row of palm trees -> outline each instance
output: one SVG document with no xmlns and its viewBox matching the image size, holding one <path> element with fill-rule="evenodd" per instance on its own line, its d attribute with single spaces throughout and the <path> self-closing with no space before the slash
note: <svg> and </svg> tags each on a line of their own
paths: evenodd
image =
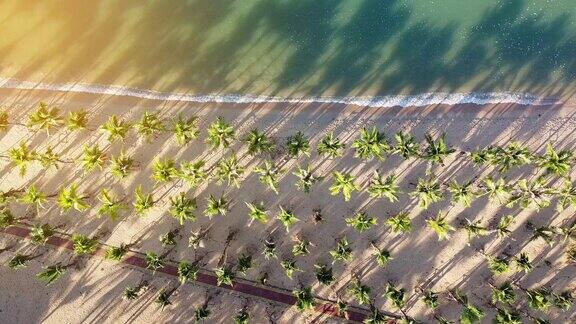
<svg viewBox="0 0 576 324">
<path fill-rule="evenodd" d="M 426 145 L 422 146 L 412 135 L 400 132 L 394 136 L 395 144 L 390 144 L 382 133 L 374 127 L 370 129 L 364 127 L 351 146 L 355 151 L 355 157 L 362 159 L 384 159 L 387 154 L 397 154 L 405 158 L 424 158 L 433 163 L 443 164 L 444 159 L 456 151 L 447 145 L 443 135 L 436 139 L 429 135 L 425 136 Z M 489 164 L 497 166 L 502 173 L 513 167 L 531 164 L 536 164 L 547 172 L 562 176 L 567 176 L 574 158 L 573 152 L 566 150 L 556 151 L 549 143 L 544 156 L 538 156 L 516 141 L 503 147 L 491 146 L 470 153 L 471 159 L 477 165 Z M 99 128 L 106 134 L 109 141 L 113 142 L 126 139 L 131 129 L 135 129 L 139 136 L 147 142 L 151 141 L 158 135 L 167 131 L 173 131 L 177 144 L 184 145 L 199 137 L 200 132 L 197 116 L 185 117 L 181 115 L 168 126 L 158 113 L 146 112 L 136 123 L 128 122 L 114 114 Z M 50 107 L 44 103 L 40 103 L 38 108 L 28 116 L 27 126 L 33 130 L 42 130 L 49 132 L 64 127 L 71 132 L 88 129 L 88 113 L 84 110 L 70 112 L 64 118 L 57 107 Z M 228 148 L 236 138 L 236 131 L 232 124 L 219 116 L 207 129 L 206 143 L 213 149 Z M 243 139 L 247 146 L 247 153 L 253 155 L 273 152 L 277 147 L 275 141 L 265 133 L 253 128 Z M 288 157 L 310 156 L 310 139 L 300 132 L 286 138 L 285 149 Z M 342 157 L 346 144 L 341 140 L 330 133 L 321 139 L 316 149 L 320 155 L 331 158 Z M 7 128 L 10 124 L 7 112 L 0 112 L 0 130 Z M 57 162 L 52 155 L 53 151 L 49 147 L 44 157 L 44 163 Z M 13 160 L 17 163 L 32 157 L 24 155 L 20 156 L 11 154 Z M 42 162 L 43 153 L 35 157 Z"/>
<path fill-rule="evenodd" d="M 34 185 L 17 189 L 8 190 L 0 195 L 3 207 L 0 217 L 9 220 L 14 219 L 8 207 L 8 202 L 15 201 L 25 205 L 32 206 L 38 211 L 47 208 L 47 204 L 51 198 L 55 199 L 55 203 L 62 213 L 72 210 L 84 212 L 90 208 L 88 201 L 90 195 L 78 191 L 78 184 L 72 184 L 52 194 L 45 193 Z M 111 189 L 103 188 L 95 197 L 98 202 L 96 213 L 99 217 L 108 217 L 113 220 L 117 220 L 122 214 L 130 210 L 130 204 L 127 200 L 128 196 L 119 197 Z M 185 192 L 181 192 L 168 198 L 170 202 L 169 212 L 171 216 L 178 220 L 181 225 L 188 221 L 195 221 L 198 216 L 198 202 L 196 198 L 188 196 Z M 501 217 L 497 227 L 490 229 L 483 224 L 482 220 L 471 221 L 467 219 L 463 220 L 459 227 L 467 232 L 469 239 L 482 236 L 497 232 L 499 236 L 503 236 L 510 232 L 509 228 L 514 222 L 514 217 L 510 216 Z M 233 205 L 233 200 L 226 195 L 217 196 L 209 195 L 206 200 L 206 204 L 202 214 L 210 219 L 217 216 L 227 216 Z M 139 216 L 145 216 L 158 202 L 151 192 L 145 192 L 140 185 L 135 190 L 131 203 L 133 212 Z M 359 232 L 368 231 L 378 224 L 378 218 L 362 211 L 345 218 L 345 224 Z M 248 226 L 255 222 L 266 224 L 271 220 L 270 209 L 261 202 L 245 202 L 249 219 Z M 440 240 L 448 238 L 451 232 L 456 230 L 454 226 L 449 223 L 445 214 L 439 213 L 437 217 L 426 220 L 427 226 L 435 232 Z M 385 220 L 385 224 L 395 233 L 409 233 L 412 229 L 412 221 L 407 212 L 402 212 Z M 537 235 L 549 243 L 553 244 L 555 236 L 561 235 L 566 239 L 576 239 L 576 225 L 572 223 L 558 228 L 546 226 L 548 235 Z M 286 206 L 279 206 L 274 218 L 278 220 L 289 231 L 292 226 L 302 219 Z M 502 198 L 503 193 L 498 191 L 507 186 L 503 183 L 499 183 L 488 179 L 485 183 L 486 189 L 485 195 L 492 199 Z M 534 202 L 534 196 L 525 196 L 522 191 L 510 196 L 509 201 L 515 199 L 529 208 L 533 202 L 535 206 L 543 206 L 542 198 Z M 518 186 L 521 191 L 531 187 L 521 180 Z M 463 197 L 459 197 L 453 194 L 453 201 L 462 201 Z M 564 207 L 562 198 L 558 203 L 558 208 Z M 574 205 L 574 197 L 566 202 Z M 420 202 L 430 203 L 426 199 L 421 197 Z M 396 196 L 389 196 L 390 201 L 395 201 Z M 442 193 L 436 192 L 434 197 L 440 197 Z"/>
<path fill-rule="evenodd" d="M 501 147 L 488 147 L 469 154 L 476 165 L 495 165 L 503 173 L 514 167 L 535 163 L 545 171 L 544 175 L 532 180 L 520 180 L 512 185 L 503 178 L 487 178 L 476 183 L 471 182 L 442 184 L 432 175 L 419 179 L 409 194 L 417 199 L 420 207 L 424 208 L 442 200 L 448 191 L 453 203 L 469 207 L 477 197 L 487 196 L 489 200 L 511 206 L 540 209 L 549 206 L 554 198 L 558 199 L 557 210 L 576 204 L 576 191 L 568 179 L 559 187 L 553 187 L 550 175 L 568 176 L 573 158 L 570 151 L 556 151 L 549 143 L 545 155 L 539 156 L 516 143 Z M 17 221 L 6 205 L 11 199 L 43 209 L 52 197 L 62 212 L 72 210 L 85 211 L 90 208 L 89 197 L 98 199 L 98 215 L 117 219 L 131 207 L 126 197 L 118 197 L 109 189 L 104 189 L 94 196 L 80 192 L 75 183 L 52 194 L 45 193 L 34 186 L 10 190 L 0 195 L 4 206 L 0 213 L 0 227 L 10 226 Z M 447 145 L 443 135 L 438 140 L 426 135 L 426 146 L 422 146 L 409 134 L 399 133 L 395 135 L 396 144 L 390 144 L 376 128 L 362 129 L 360 135 L 352 144 L 356 157 L 363 159 L 384 159 L 387 154 L 397 154 L 405 158 L 425 158 L 433 164 L 440 164 L 455 151 Z M 157 159 L 152 166 L 152 178 L 159 184 L 177 180 L 196 187 L 211 179 L 238 188 L 246 172 L 235 154 L 221 159 L 215 166 L 208 168 L 203 160 L 185 162 L 178 165 L 172 159 Z M 163 132 L 172 130 L 178 143 L 184 145 L 199 137 L 198 118 L 180 116 L 169 127 L 159 114 L 148 112 L 135 124 L 113 115 L 100 128 L 112 142 L 125 140 L 132 128 L 147 142 Z M 440 240 L 449 238 L 456 226 L 467 233 L 469 240 L 494 233 L 504 237 L 508 234 L 515 217 L 505 215 L 495 227 L 484 226 L 481 221 L 461 220 L 460 224 L 451 225 L 444 213 L 426 221 L 427 227 L 434 231 Z M 137 169 L 138 163 L 126 152 L 109 158 L 99 146 L 84 146 L 79 163 L 85 172 L 107 169 L 121 180 Z M 42 104 L 29 116 L 28 127 L 49 132 L 64 127 L 71 131 L 90 129 L 86 111 L 71 112 L 64 118 L 56 108 Z M 75 162 L 61 157 L 49 146 L 44 152 L 36 152 L 23 143 L 9 151 L 8 157 L 24 174 L 30 163 L 37 161 L 46 167 Z M 275 241 L 266 241 L 262 253 L 266 259 L 277 259 L 289 278 L 301 270 L 297 264 L 297 257 L 309 254 L 313 244 L 304 239 L 297 239 L 292 248 L 293 258 L 278 259 Z M 552 305 L 562 309 L 571 307 L 572 296 L 564 292 L 554 293 L 544 289 L 527 290 L 515 287 L 525 292 L 530 308 L 545 311 Z M 370 180 L 366 190 L 370 196 L 396 202 L 402 193 L 395 175 L 382 176 L 376 172 Z M 527 272 L 534 268 L 527 255 L 522 253 L 517 256 L 486 257 L 488 267 L 495 276 L 514 270 Z M 214 149 L 230 147 L 236 138 L 235 128 L 220 116 L 208 127 L 206 142 Z M 195 198 L 180 193 L 170 197 L 170 214 L 182 224 L 197 219 L 198 204 Z M 533 240 L 540 239 L 551 245 L 560 237 L 569 240 L 576 239 L 576 224 L 560 227 L 528 225 Z M 253 268 L 252 255 L 246 253 L 237 257 L 235 266 L 220 266 L 214 270 L 218 284 L 231 285 L 236 275 L 244 275 Z M 493 286 L 493 296 L 499 296 L 495 323 L 521 323 L 520 314 L 506 308 L 516 300 L 508 288 Z M 341 195 L 346 202 L 362 188 L 355 176 L 335 170 L 332 174 L 331 195 Z M 272 154 L 277 148 L 277 142 L 255 128 L 243 138 L 249 155 Z M 366 323 L 380 323 L 388 318 L 374 307 L 370 295 L 371 289 L 355 278 L 347 291 L 361 304 L 371 305 L 372 314 L 367 318 Z M 287 172 L 272 161 L 265 161 L 251 171 L 257 174 L 261 183 L 277 194 L 280 177 Z M 481 321 L 485 316 L 484 311 L 458 292 L 449 292 L 450 296 L 463 306 L 460 321 L 471 323 Z M 230 197 L 209 195 L 203 212 L 206 217 L 227 216 L 233 204 Z M 285 153 L 292 158 L 310 155 L 310 141 L 302 132 L 286 138 Z M 343 156 L 346 144 L 329 132 L 315 148 L 320 155 L 330 158 Z M 309 164 L 294 171 L 297 179 L 296 186 L 300 191 L 308 192 L 325 177 L 316 175 Z M 137 215 L 146 215 L 157 203 L 153 194 L 137 187 L 131 205 Z M 340 237 L 329 254 L 334 262 L 349 263 L 353 258 L 353 247 L 346 237 Z M 378 219 L 364 212 L 359 212 L 345 219 L 346 224 L 361 233 L 378 224 Z M 245 202 L 250 225 L 254 222 L 267 223 L 270 219 L 270 210 L 261 202 Z M 387 218 L 385 222 L 391 231 L 399 234 L 411 232 L 412 221 L 406 212 Z M 81 255 L 94 253 L 98 247 L 97 240 L 81 235 L 72 235 L 74 252 Z M 402 312 L 406 300 L 406 291 L 390 282 L 385 288 L 384 296 Z M 32 225 L 30 236 L 34 243 L 45 244 L 55 230 L 47 224 Z M 329 285 L 337 280 L 329 264 L 314 264 L 315 277 L 321 285 Z M 38 279 L 50 285 L 65 272 L 69 265 L 55 264 L 37 275 Z M 305 310 L 313 307 L 315 302 L 310 286 L 293 291 L 299 308 Z M 195 280 L 199 270 L 198 265 L 180 261 L 178 265 L 178 276 L 182 283 Z M 275 215 L 288 231 L 301 218 L 288 208 L 281 205 Z M 374 261 L 382 268 L 394 260 L 393 254 L 372 244 Z M 147 267 L 154 272 L 163 268 L 167 262 L 155 252 L 146 252 Z M 105 258 L 120 261 L 129 252 L 129 245 L 106 248 Z M 433 310 L 439 305 L 439 294 L 428 290 L 424 295 L 424 302 Z M 14 269 L 24 267 L 30 256 L 16 255 L 8 264 Z M 170 305 L 170 291 L 160 291 L 156 301 L 162 306 Z M 128 287 L 123 295 L 128 299 L 136 298 L 142 291 L 137 287 Z M 175 245 L 174 235 L 169 232 L 159 238 L 163 245 Z M 196 310 L 197 320 L 209 317 L 210 310 L 205 305 Z M 576 246 L 569 244 L 566 254 L 569 261 L 576 262 Z M 10 126 L 7 114 L 0 112 L 0 129 Z M 348 305 L 340 299 L 336 305 L 344 314 Z M 191 234 L 189 245 L 195 247 L 198 237 Z M 246 315 L 239 311 L 238 318 L 247 320 Z"/>
<path fill-rule="evenodd" d="M 552 306 L 562 310 L 569 310 L 573 305 L 574 297 L 569 290 L 557 293 L 545 288 L 526 289 L 512 282 L 507 281 L 498 286 L 488 283 L 491 288 L 491 299 L 489 305 L 497 311 L 493 321 L 497 323 L 523 323 L 517 306 L 520 301 L 517 290 L 525 294 L 528 307 L 536 311 L 547 312 Z M 482 321 L 485 316 L 485 310 L 469 301 L 467 297 L 456 290 L 443 293 L 430 290 L 422 291 L 422 302 L 434 312 L 441 304 L 441 297 L 446 296 L 448 300 L 454 300 L 462 306 L 459 321 L 463 323 L 476 323 Z M 369 305 L 372 313 L 366 318 L 365 323 L 383 323 L 392 318 L 380 312 L 374 305 L 372 294 L 373 289 L 356 278 L 348 285 L 347 292 L 359 305 Z M 221 266 L 214 270 L 217 280 L 217 285 L 232 285 L 236 273 L 245 274 L 252 266 L 251 255 L 242 255 L 237 262 L 235 270 L 231 267 Z M 403 311 L 408 298 L 406 290 L 390 282 L 385 287 L 383 295 L 391 305 L 403 313 L 405 322 L 414 322 Z M 74 234 L 71 238 L 74 253 L 78 255 L 94 254 L 98 247 L 98 242 L 80 234 Z M 69 266 L 58 263 L 47 267 L 37 274 L 37 279 L 49 285 L 57 281 L 66 271 Z M 296 307 L 303 311 L 312 309 L 316 302 L 310 287 L 304 287 L 293 292 L 296 299 Z M 200 267 L 181 260 L 177 267 L 179 281 L 183 284 L 196 280 Z M 332 270 L 328 265 L 316 265 L 315 276 L 321 285 L 331 285 L 335 280 Z M 145 256 L 147 267 L 154 273 L 167 265 L 165 259 L 153 252 L 147 252 Z M 109 246 L 105 252 L 105 258 L 114 261 L 120 261 L 128 253 L 128 247 L 124 245 L 119 247 Z M 24 268 L 32 257 L 21 254 L 17 254 L 6 264 L 14 270 Z M 32 241 L 40 244 L 44 244 L 53 233 L 37 227 L 32 229 L 31 237 L 42 237 Z M 138 298 L 143 291 L 144 285 L 134 287 L 130 286 L 125 289 L 123 294 L 126 299 L 131 300 Z M 170 299 L 171 292 L 162 289 L 155 300 L 162 308 L 172 303 Z M 196 320 L 206 319 L 211 315 L 206 303 L 195 311 Z M 235 315 L 236 323 L 246 323 L 251 316 L 244 307 Z M 338 299 L 336 306 L 337 312 L 345 317 L 349 306 L 344 300 Z M 504 265 L 494 260 L 490 260 L 490 266 L 493 271 L 500 273 L 505 272 Z M 373 246 L 379 253 L 379 263 L 384 267 L 390 259 L 390 256 Z M 521 255 L 516 259 L 522 271 L 530 271 L 531 265 L 520 260 L 527 257 Z M 443 324 L 448 322 L 440 316 L 436 319 Z M 542 321 L 527 313 L 532 319 Z M 338 243 L 346 245 L 349 243 Z"/>
</svg>

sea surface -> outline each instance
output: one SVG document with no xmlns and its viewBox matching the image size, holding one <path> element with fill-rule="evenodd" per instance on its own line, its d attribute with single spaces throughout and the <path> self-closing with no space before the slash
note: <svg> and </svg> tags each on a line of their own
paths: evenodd
<svg viewBox="0 0 576 324">
<path fill-rule="evenodd" d="M 429 94 L 503 94 L 563 97 L 572 95 L 576 78 L 576 3 L 572 0 L 174 0 L 143 1 L 123 0 L 58 1 L 3 0 L 0 4 L 0 78 L 48 84 L 116 86 L 190 95 L 225 95 L 288 98 L 366 98 Z"/>
</svg>

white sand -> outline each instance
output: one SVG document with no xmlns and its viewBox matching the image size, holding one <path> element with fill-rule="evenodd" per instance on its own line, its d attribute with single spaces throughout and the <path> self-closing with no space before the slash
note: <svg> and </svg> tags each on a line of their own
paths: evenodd
<svg viewBox="0 0 576 324">
<path fill-rule="evenodd" d="M 62 131 L 47 136 L 42 131 L 34 135 L 21 126 L 13 125 L 0 141 L 1 152 L 24 140 L 40 152 L 50 144 L 67 159 L 78 159 L 84 143 L 99 143 L 113 156 L 123 149 L 134 155 L 141 167 L 134 175 L 121 181 L 114 180 L 107 171 L 83 175 L 77 165 L 64 165 L 58 170 L 43 171 L 39 166 L 32 167 L 24 178 L 19 178 L 15 169 L 3 161 L 1 190 L 34 182 L 48 193 L 53 193 L 60 187 L 75 182 L 81 184 L 81 191 L 94 193 L 105 187 L 113 188 L 118 195 L 132 194 L 137 184 L 152 189 L 150 162 L 156 157 L 169 157 L 181 161 L 203 157 L 211 164 L 232 151 L 243 157 L 242 145 L 237 140 L 230 150 L 211 152 L 203 142 L 207 125 L 219 115 L 234 123 L 239 138 L 255 126 L 282 142 L 286 137 L 299 130 L 311 137 L 313 150 L 325 133 L 332 131 L 349 145 L 345 157 L 333 160 L 321 158 L 314 151 L 311 158 L 298 159 L 298 163 L 312 163 L 318 174 L 328 176 L 309 196 L 295 190 L 293 171 L 297 161 L 291 160 L 284 167 L 291 171 L 281 180 L 279 196 L 265 189 L 255 174 L 249 173 L 239 190 L 213 185 L 190 191 L 199 201 L 198 221 L 183 226 L 179 243 L 168 257 L 173 260 L 200 258 L 200 263 L 207 269 L 215 268 L 220 258 L 225 239 L 230 230 L 239 230 L 228 250 L 227 264 L 235 264 L 237 255 L 246 251 L 254 254 L 256 269 L 249 270 L 248 279 L 257 280 L 263 272 L 269 273 L 269 285 L 290 289 L 312 284 L 315 295 L 334 300 L 339 295 L 346 297 L 345 291 L 353 272 L 373 289 L 372 295 L 378 307 L 398 313 L 382 296 L 387 281 L 393 281 L 412 295 L 405 310 L 408 314 L 426 322 L 432 321 L 432 314 L 423 306 L 417 287 L 431 288 L 438 292 L 457 286 L 492 316 L 492 309 L 475 296 L 489 296 L 489 287 L 484 282 L 491 277 L 484 258 L 474 250 L 483 246 L 488 254 L 497 256 L 504 251 L 514 254 L 527 252 L 538 268 L 527 276 L 511 275 L 524 287 L 535 287 L 546 284 L 556 291 L 574 287 L 574 266 L 566 265 L 563 253 L 565 242 L 551 248 L 539 241 L 527 243 L 530 234 L 524 227 L 525 220 L 531 219 L 538 225 L 561 225 L 572 216 L 572 209 L 556 216 L 551 208 L 538 212 L 513 209 L 488 204 L 486 198 L 478 199 L 471 208 L 450 207 L 449 193 L 443 202 L 421 211 L 412 198 L 404 194 L 396 204 L 370 199 L 366 192 L 355 194 L 350 202 L 329 195 L 330 172 L 340 170 L 355 174 L 364 187 L 376 167 L 384 174 L 393 172 L 399 175 L 401 188 L 409 192 L 418 178 L 424 176 L 427 166 L 425 162 L 391 157 L 384 162 L 375 161 L 363 162 L 353 157 L 353 150 L 349 147 L 361 127 L 375 125 L 390 137 L 397 131 L 409 132 L 421 139 L 427 131 L 435 135 L 445 132 L 449 144 L 460 150 L 470 151 L 483 146 L 519 141 L 536 152 L 543 153 L 545 144 L 551 140 L 556 148 L 574 148 L 574 106 L 570 103 L 556 107 L 530 107 L 513 105 L 463 106 L 438 106 L 384 109 L 322 104 L 283 104 L 251 105 L 170 103 L 140 99 L 39 91 L 1 90 L 2 105 L 8 109 L 14 121 L 25 122 L 25 117 L 41 100 L 62 108 L 63 112 L 84 108 L 90 110 L 90 127 L 102 124 L 112 114 L 117 114 L 128 120 L 135 120 L 147 110 L 159 111 L 168 120 L 180 113 L 200 116 L 201 138 L 185 148 L 178 147 L 170 134 L 162 135 L 149 145 L 139 140 L 134 132 L 124 144 L 116 143 L 108 147 L 105 136 L 99 132 L 72 134 Z M 198 304 L 205 289 L 191 286 L 179 290 L 169 311 L 157 311 L 150 293 L 145 301 L 127 304 L 119 299 L 124 284 L 137 282 L 142 274 L 98 260 L 90 260 L 84 269 L 69 274 L 57 285 L 46 289 L 34 282 L 33 275 L 40 265 L 53 263 L 53 257 L 44 257 L 28 269 L 13 274 L 9 269 L 2 269 L 4 291 L 16 292 L 2 295 L 0 318 L 17 322 L 77 322 L 82 321 L 129 322 L 168 321 L 190 317 L 190 304 Z M 95 235 L 108 244 L 137 242 L 134 248 L 140 251 L 163 251 L 157 236 L 177 227 L 177 221 L 168 215 L 168 197 L 188 189 L 186 185 L 176 184 L 156 187 L 155 197 L 164 197 L 152 213 L 142 219 L 129 212 L 118 222 L 96 217 L 94 208 L 88 213 L 69 212 L 61 215 L 55 207 L 44 211 L 33 220 L 62 226 L 67 232 Z M 436 215 L 438 211 L 447 212 L 452 225 L 457 226 L 457 218 L 481 219 L 489 225 L 501 216 L 511 214 L 519 216 L 511 239 L 498 239 L 495 234 L 474 241 L 467 247 L 465 231 L 457 231 L 452 240 L 439 242 L 434 234 L 425 227 L 425 219 Z M 266 261 L 261 255 L 264 239 L 271 233 L 278 243 L 281 256 L 291 256 L 291 247 L 296 237 L 305 238 L 314 243 L 309 256 L 295 258 L 304 271 L 291 280 L 286 277 L 277 261 Z M 354 249 L 354 262 L 346 266 L 336 262 L 333 267 L 338 280 L 330 289 L 320 286 L 314 277 L 313 266 L 316 262 L 331 263 L 328 253 L 343 234 L 347 236 Z M 301 220 L 288 234 L 277 220 L 247 228 L 248 218 L 244 201 L 263 201 L 270 209 L 270 216 L 275 218 L 279 205 L 290 207 Z M 441 167 L 432 168 L 440 180 L 446 183 L 451 179 L 463 181 L 498 173 L 491 169 L 475 168 L 461 154 L 455 154 Z M 201 215 L 208 193 L 220 195 L 225 190 L 235 203 L 229 216 L 210 220 Z M 361 235 L 345 225 L 344 219 L 360 209 L 377 217 L 380 225 Z M 406 210 L 413 220 L 413 232 L 404 236 L 393 235 L 384 224 L 385 218 Z M 207 246 L 196 253 L 187 247 L 189 232 L 213 224 Z M 372 240 L 391 251 L 394 259 L 386 269 L 378 269 L 368 245 Z M 444 297 L 438 313 L 449 319 L 455 319 L 460 308 Z M 242 297 L 220 295 L 223 314 L 233 305 L 241 304 Z M 533 166 L 509 172 L 509 181 L 534 174 Z M 253 299 L 254 312 L 263 321 L 266 309 L 276 309 Z M 314 208 L 321 208 L 325 221 L 317 226 L 312 222 L 311 215 Z M 306 318 L 292 310 L 281 316 L 284 321 L 300 321 Z M 554 310 L 549 315 L 554 321 L 567 322 L 571 312 L 559 313 Z M 241 161 L 249 170 L 261 161 L 244 156 Z M 155 286 L 160 287 L 168 283 L 165 279 L 154 278 Z M 544 265 L 544 261 L 551 261 L 553 270 Z M 499 276 L 495 282 L 503 282 L 507 276 Z M 14 210 L 20 215 L 24 210 L 15 206 Z M 209 295 L 217 294 L 218 289 L 210 289 Z M 89 199 L 90 204 L 97 205 L 96 199 Z"/>
</svg>

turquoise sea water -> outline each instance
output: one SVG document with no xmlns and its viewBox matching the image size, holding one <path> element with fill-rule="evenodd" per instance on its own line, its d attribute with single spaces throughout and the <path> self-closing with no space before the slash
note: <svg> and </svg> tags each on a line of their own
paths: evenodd
<svg viewBox="0 0 576 324">
<path fill-rule="evenodd" d="M 1 71 L 2 77 L 33 78 L 37 71 L 45 80 L 123 85 L 167 91 L 183 90 L 193 93 L 245 93 L 283 96 L 360 95 L 382 95 L 404 93 L 476 91 L 510 91 L 560 95 L 570 93 L 576 80 L 576 5 L 570 0 L 295 0 L 263 0 L 101 1 L 6 1 L 0 16 L 0 27 L 7 36 L 0 40 L 0 56 L 4 58 Z"/>
</svg>

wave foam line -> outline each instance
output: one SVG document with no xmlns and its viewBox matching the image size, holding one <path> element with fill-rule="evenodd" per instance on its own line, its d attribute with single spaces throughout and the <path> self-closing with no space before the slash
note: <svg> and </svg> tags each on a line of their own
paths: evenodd
<svg viewBox="0 0 576 324">
<path fill-rule="evenodd" d="M 396 95 L 369 97 L 301 97 L 297 98 L 240 94 L 228 94 L 218 95 L 214 94 L 196 95 L 181 93 L 168 93 L 151 90 L 109 85 L 94 85 L 77 83 L 71 84 L 55 84 L 24 81 L 8 78 L 0 78 L 0 88 L 30 90 L 40 90 L 121 96 L 155 100 L 201 103 L 230 103 L 247 104 L 270 103 L 319 103 L 353 105 L 367 107 L 413 107 L 444 104 L 444 105 L 471 104 L 484 105 L 488 104 L 509 103 L 523 105 L 551 105 L 561 102 L 557 99 L 542 97 L 529 94 L 502 92 L 476 93 L 426 93 L 415 95 Z"/>
</svg>

